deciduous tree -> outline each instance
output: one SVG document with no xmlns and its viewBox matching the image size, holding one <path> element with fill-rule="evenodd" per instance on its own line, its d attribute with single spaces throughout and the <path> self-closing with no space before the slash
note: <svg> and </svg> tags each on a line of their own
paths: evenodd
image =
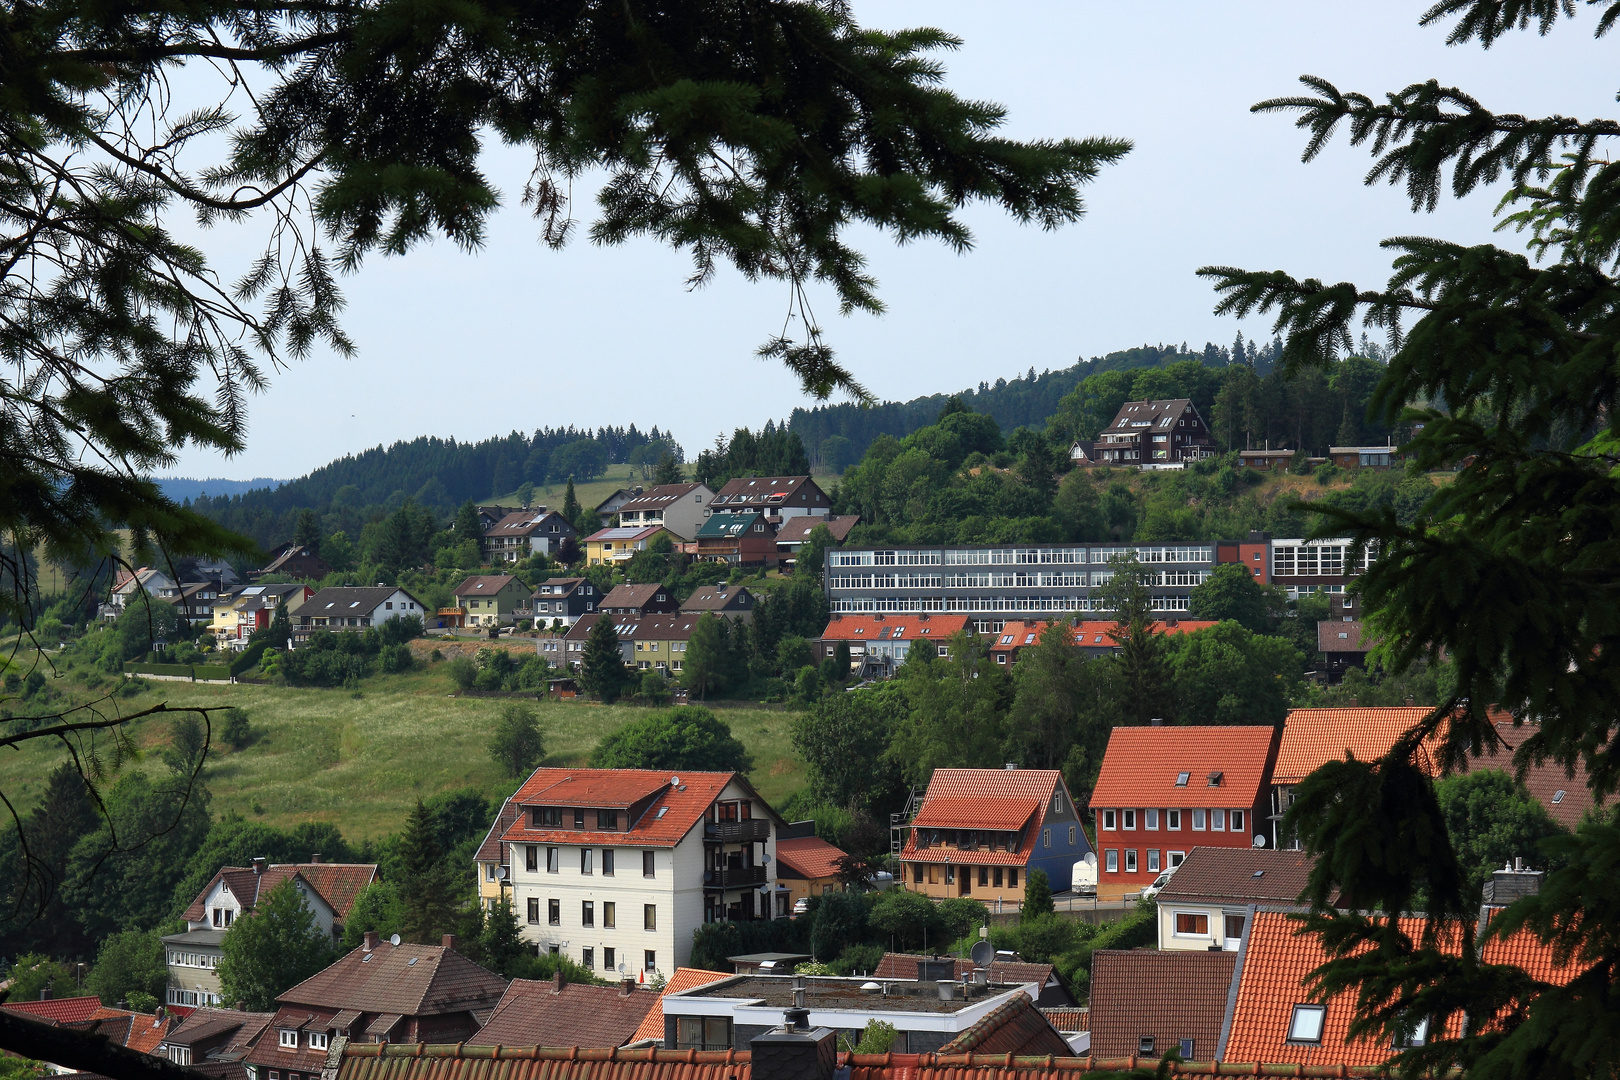
<svg viewBox="0 0 1620 1080">
<path fill-rule="evenodd" d="M 253 910 L 238 917 L 224 937 L 218 973 L 225 999 L 245 1002 L 249 1010 L 274 1011 L 277 998 L 286 990 L 326 967 L 335 958 L 328 934 L 322 930 L 309 903 L 291 878 L 285 879 L 259 898 Z"/>
<path fill-rule="evenodd" d="M 533 709 L 513 703 L 502 708 L 489 748 L 491 756 L 511 777 L 524 776 L 538 764 L 545 754 L 543 736 L 537 716 Z"/>
<path fill-rule="evenodd" d="M 748 772 L 753 766 L 752 758 L 728 726 L 707 708 L 687 705 L 670 708 L 624 725 L 601 740 L 591 754 L 591 767 L 679 770 Z"/>
</svg>

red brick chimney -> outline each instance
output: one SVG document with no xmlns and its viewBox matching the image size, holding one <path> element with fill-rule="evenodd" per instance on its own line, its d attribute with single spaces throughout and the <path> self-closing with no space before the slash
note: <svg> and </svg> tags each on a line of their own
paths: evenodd
<svg viewBox="0 0 1620 1080">
<path fill-rule="evenodd" d="M 256 875 L 264 873 L 266 861 L 264 857 L 254 857 L 252 860 L 252 866 L 253 870 Z"/>
<path fill-rule="evenodd" d="M 562 972 L 559 970 L 553 973 L 551 993 L 556 994 L 561 993 L 564 985 L 563 976 Z"/>
<path fill-rule="evenodd" d="M 320 864 L 322 861 L 322 857 L 321 853 L 317 852 L 311 854 L 310 861 L 313 864 Z"/>
<path fill-rule="evenodd" d="M 633 993 L 635 988 L 635 982 L 633 978 L 625 977 L 621 981 L 620 997 L 628 997 Z"/>
<path fill-rule="evenodd" d="M 377 949 L 380 943 L 380 934 L 376 931 L 369 931 L 364 933 L 364 951 L 368 953 Z"/>
<path fill-rule="evenodd" d="M 442 938 L 442 947 L 449 950 L 455 950 L 457 947 L 457 936 L 453 934 L 445 934 Z"/>
</svg>

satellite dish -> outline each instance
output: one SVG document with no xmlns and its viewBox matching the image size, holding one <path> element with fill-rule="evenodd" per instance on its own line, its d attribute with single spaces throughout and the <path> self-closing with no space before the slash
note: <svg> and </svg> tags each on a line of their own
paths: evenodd
<svg viewBox="0 0 1620 1080">
<path fill-rule="evenodd" d="M 509 870 L 504 865 L 496 868 L 496 875 L 497 879 L 504 882 L 509 878 Z"/>
<path fill-rule="evenodd" d="M 1262 834 L 1257 834 L 1253 836 L 1252 846 L 1257 849 L 1264 848 L 1266 844 L 1266 837 Z"/>
<path fill-rule="evenodd" d="M 1082 857 L 1082 862 L 1089 866 L 1093 867 L 1097 865 L 1097 857 L 1095 853 L 1087 851 Z"/>
<path fill-rule="evenodd" d="M 617 964 L 617 971 L 621 974 L 626 973 L 626 965 L 623 961 Z"/>
<path fill-rule="evenodd" d="M 401 938 L 399 934 L 395 933 L 389 939 L 391 945 L 398 946 L 401 944 Z"/>
<path fill-rule="evenodd" d="M 679 787 L 681 781 L 679 775 L 673 775 L 670 780 L 670 785 Z"/>
<path fill-rule="evenodd" d="M 973 945 L 969 955 L 976 966 L 982 968 L 988 968 L 995 957 L 995 946 L 987 940 L 980 940 Z"/>
</svg>

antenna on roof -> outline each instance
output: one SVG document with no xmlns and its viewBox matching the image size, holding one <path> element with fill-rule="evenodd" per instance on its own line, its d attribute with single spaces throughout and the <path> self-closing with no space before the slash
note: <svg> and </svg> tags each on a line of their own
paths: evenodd
<svg viewBox="0 0 1620 1080">
<path fill-rule="evenodd" d="M 389 937 L 390 944 L 397 947 L 401 944 L 401 938 L 399 934 L 395 933 Z"/>
<path fill-rule="evenodd" d="M 1252 846 L 1257 849 L 1266 847 L 1266 837 L 1262 834 L 1255 834 L 1252 841 Z"/>
</svg>

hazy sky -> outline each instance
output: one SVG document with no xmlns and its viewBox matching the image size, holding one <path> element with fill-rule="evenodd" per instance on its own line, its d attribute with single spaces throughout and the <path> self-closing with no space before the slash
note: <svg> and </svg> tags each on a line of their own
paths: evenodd
<svg viewBox="0 0 1620 1080">
<path fill-rule="evenodd" d="M 1545 38 L 1513 34 L 1489 51 L 1444 45 L 1445 30 L 1415 25 L 1424 3 L 948 3 L 856 2 L 860 21 L 883 29 L 933 24 L 964 39 L 963 49 L 944 58 L 955 91 L 1007 106 L 1006 134 L 1020 138 L 1104 135 L 1132 138 L 1136 148 L 1087 190 L 1088 217 L 1055 233 L 1018 225 L 989 206 L 967 211 L 976 249 L 961 257 L 929 242 L 900 248 L 879 234 L 857 232 L 889 309 L 886 315 L 842 318 L 824 291 L 816 309 L 845 364 L 881 398 L 899 400 L 1048 368 L 1144 342 L 1230 343 L 1240 324 L 1212 315 L 1214 296 L 1193 271 L 1203 264 L 1227 264 L 1378 285 L 1389 273 L 1380 238 L 1417 233 L 1473 243 L 1490 239 L 1495 191 L 1414 218 L 1400 189 L 1361 185 L 1370 157 L 1341 141 L 1312 166 L 1298 161 L 1304 140 L 1286 117 L 1249 114 L 1254 101 L 1298 92 L 1297 76 L 1310 73 L 1375 96 L 1433 77 L 1463 88 L 1498 112 L 1614 116 L 1613 42 L 1593 42 L 1590 10 Z M 174 475 L 292 478 L 343 454 L 428 433 L 470 440 L 542 426 L 655 425 L 673 432 L 690 456 L 739 424 L 758 426 L 807 402 L 787 372 L 753 357 L 755 347 L 782 326 L 788 294 L 780 284 L 747 285 L 734 271 L 694 294 L 682 288 L 689 261 L 648 241 L 609 249 L 578 242 L 559 254 L 538 245 L 535 224 L 515 202 L 527 173 L 525 155 L 494 147 L 485 166 L 507 197 L 483 250 L 469 256 L 444 243 L 372 262 L 345 280 L 345 326 L 361 351 L 352 361 L 320 353 L 274 375 L 271 388 L 252 402 L 248 450 L 234 458 L 187 451 Z M 229 279 L 249 252 L 243 236 L 217 232 L 196 238 Z M 577 213 L 588 225 L 590 192 L 575 190 Z M 1240 327 L 1269 337 L 1266 323 Z"/>
</svg>

